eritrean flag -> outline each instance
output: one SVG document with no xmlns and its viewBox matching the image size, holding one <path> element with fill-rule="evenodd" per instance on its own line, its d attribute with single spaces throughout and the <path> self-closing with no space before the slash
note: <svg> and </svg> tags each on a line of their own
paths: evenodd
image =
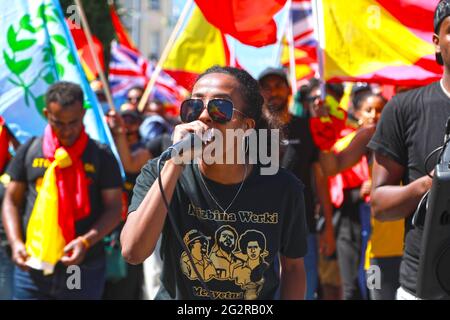
<svg viewBox="0 0 450 320">
<path fill-rule="evenodd" d="M 440 79 L 442 74 L 442 67 L 435 62 L 435 50 L 432 41 L 434 11 L 439 0 L 359 0 L 355 1 L 339 0 L 318 0 L 319 24 L 319 37 L 324 59 L 324 77 L 326 81 L 361 81 L 403 85 L 423 85 Z"/>
</svg>

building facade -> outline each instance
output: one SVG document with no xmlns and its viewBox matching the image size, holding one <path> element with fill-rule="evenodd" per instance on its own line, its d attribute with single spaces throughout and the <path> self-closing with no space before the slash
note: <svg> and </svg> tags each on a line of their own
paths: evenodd
<svg viewBox="0 0 450 320">
<path fill-rule="evenodd" d="M 173 0 L 119 0 L 119 13 L 130 33 L 133 40 L 136 45 L 147 58 L 155 57 L 157 60 L 164 49 L 174 25 Z"/>
</svg>

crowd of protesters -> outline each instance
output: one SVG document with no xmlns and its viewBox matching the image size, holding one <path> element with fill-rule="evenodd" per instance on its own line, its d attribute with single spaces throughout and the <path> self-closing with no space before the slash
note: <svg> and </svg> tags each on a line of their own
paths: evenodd
<svg viewBox="0 0 450 320">
<path fill-rule="evenodd" d="M 344 86 L 339 84 L 322 85 L 315 78 L 301 86 L 297 95 L 292 97 L 288 78 L 283 69 L 267 68 L 258 78 L 261 93 L 265 101 L 262 112 L 267 128 L 281 130 L 280 166 L 289 170 L 303 182 L 307 231 L 307 252 L 304 258 L 306 277 L 306 299 L 394 299 L 399 283 L 399 269 L 403 252 L 404 220 L 381 222 L 371 216 L 370 207 L 372 152 L 366 146 L 374 133 L 386 100 L 379 91 L 379 87 L 366 84 L 351 84 L 352 89 L 344 93 Z M 133 265 L 126 262 L 121 254 L 120 234 L 126 219 L 136 180 L 145 164 L 158 156 L 172 144 L 171 136 L 174 128 L 181 120 L 165 115 L 163 103 L 150 101 L 144 110 L 138 110 L 137 106 L 144 89 L 136 86 L 129 91 L 128 100 L 116 111 L 107 111 L 106 119 L 112 133 L 125 174 L 123 183 L 115 159 L 108 148 L 89 140 L 81 157 L 90 183 L 95 184 L 95 191 L 90 189 L 91 207 L 102 213 L 81 223 L 76 221 L 74 245 L 72 254 L 63 257 L 52 275 L 46 276 L 28 266 L 24 235 L 42 178 L 53 156 L 43 153 L 43 145 L 52 138 L 63 146 L 78 143 L 84 130 L 82 124 L 83 112 L 79 87 L 69 83 L 58 83 L 47 92 L 47 116 L 51 130 L 47 130 L 43 138 L 33 139 L 19 147 L 16 140 L 8 146 L 14 157 L 5 157 L 2 169 L 3 226 L 0 230 L 1 242 L 0 290 L 2 299 L 58 298 L 153 299 L 160 285 L 161 270 L 163 265 L 158 247 L 144 263 Z M 84 267 L 83 289 L 77 294 L 64 288 L 67 276 L 63 272 L 75 261 Z M 381 269 L 383 282 L 379 288 L 367 286 L 366 272 L 373 264 Z M 4 122 L 3 135 L 11 137 Z M 109 223 L 99 222 L 108 213 Z M 79 247 L 79 259 L 72 257 Z"/>
<path fill-rule="evenodd" d="M 44 114 L 49 122 L 42 137 L 33 137 L 20 146 L 0 116 L 0 193 L 2 218 L 0 222 L 0 299 L 189 299 L 222 297 L 228 299 L 416 300 L 423 219 L 413 221 L 413 213 L 424 195 L 431 189 L 432 179 L 423 162 L 442 144 L 450 103 L 450 57 L 447 38 L 450 31 L 450 5 L 443 0 L 435 12 L 434 26 L 437 63 L 445 66 L 442 80 L 420 88 L 392 87 L 390 92 L 382 85 L 325 83 L 312 79 L 301 84 L 294 97 L 288 77 L 283 69 L 267 68 L 255 79 L 244 70 L 228 67 L 212 67 L 200 75 L 193 87 L 192 96 L 180 105 L 180 117 L 168 116 L 161 101 L 149 101 L 141 111 L 137 109 L 145 89 L 136 86 L 129 90 L 126 102 L 116 110 L 108 110 L 99 80 L 91 83 L 101 105 L 118 151 L 117 158 L 110 147 L 91 139 L 84 128 L 84 93 L 78 85 L 68 82 L 55 83 L 46 91 Z M 158 157 L 175 142 L 181 141 L 187 133 L 204 133 L 213 130 L 280 130 L 279 139 L 268 144 L 277 143 L 279 170 L 272 176 L 261 175 L 264 166 L 260 162 L 252 163 L 248 152 L 250 136 L 235 138 L 234 153 L 242 149 L 245 163 L 178 163 L 166 158 L 158 179 Z M 227 149 L 216 155 L 225 159 L 231 149 Z"/>
</svg>

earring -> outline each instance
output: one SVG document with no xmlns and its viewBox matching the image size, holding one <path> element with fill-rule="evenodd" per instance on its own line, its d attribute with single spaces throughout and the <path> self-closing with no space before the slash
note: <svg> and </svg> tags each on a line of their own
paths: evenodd
<svg viewBox="0 0 450 320">
<path fill-rule="evenodd" d="M 248 153 L 249 145 L 249 137 L 247 136 L 246 135 L 242 141 L 241 146 L 241 147 L 245 155 L 246 154 Z"/>
</svg>

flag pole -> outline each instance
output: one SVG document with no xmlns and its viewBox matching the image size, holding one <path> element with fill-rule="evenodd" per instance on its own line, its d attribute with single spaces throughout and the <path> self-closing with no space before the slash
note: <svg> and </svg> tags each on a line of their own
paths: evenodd
<svg viewBox="0 0 450 320">
<path fill-rule="evenodd" d="M 155 69 L 152 73 L 150 80 L 146 86 L 145 90 L 142 97 L 139 102 L 138 109 L 141 113 L 143 111 L 155 84 L 158 77 L 162 69 L 163 64 L 167 58 L 175 42 L 177 36 L 184 22 L 186 17 L 190 11 L 193 2 L 192 0 L 188 0 L 185 5 L 175 26 L 163 51 Z"/>
<path fill-rule="evenodd" d="M 283 39 L 287 32 L 288 23 L 289 19 L 290 11 L 290 4 L 286 3 L 285 7 L 286 13 L 283 18 L 282 22 L 280 24 L 281 28 L 280 28 L 282 31 L 280 37 L 276 40 L 280 40 L 277 43 L 277 48 L 273 51 L 272 56 L 273 65 L 279 65 L 281 60 L 282 53 L 283 47 Z"/>
<path fill-rule="evenodd" d="M 294 40 L 293 33 L 293 26 L 292 5 L 292 1 L 290 0 L 288 1 L 289 5 L 289 12 L 287 30 L 287 37 L 289 49 L 289 60 L 290 70 L 291 86 L 292 94 L 295 98 L 295 96 L 297 92 L 297 85 L 295 67 L 296 67 L 295 62 Z"/>
<path fill-rule="evenodd" d="M 77 8 L 80 15 L 83 30 L 85 31 L 88 44 L 90 52 L 93 58 L 95 67 L 100 77 L 100 81 L 102 82 L 104 92 L 109 106 L 111 110 L 115 110 L 115 108 L 109 87 L 107 80 L 98 58 L 95 52 L 93 39 L 91 31 L 84 11 L 82 4 L 80 0 L 74 0 Z"/>
<path fill-rule="evenodd" d="M 230 50 L 230 66 L 232 67 L 236 67 L 236 41 L 232 36 L 231 39 L 231 45 L 229 46 Z M 224 37 L 224 41 L 226 41 L 225 35 Z"/>
<path fill-rule="evenodd" d="M 313 0 L 314 4 L 312 8 L 315 25 L 314 35 L 318 43 L 317 47 L 318 67 L 319 78 L 321 93 L 321 97 L 324 101 L 326 94 L 326 86 L 324 74 L 324 56 L 323 56 L 325 45 L 325 30 L 322 29 L 321 26 L 324 26 L 324 21 L 322 0 Z"/>
</svg>

